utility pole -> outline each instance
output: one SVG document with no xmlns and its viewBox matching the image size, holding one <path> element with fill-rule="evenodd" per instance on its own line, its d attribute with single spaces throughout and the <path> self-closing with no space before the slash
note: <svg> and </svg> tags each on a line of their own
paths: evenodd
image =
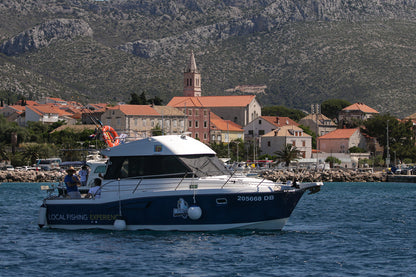
<svg viewBox="0 0 416 277">
<path fill-rule="evenodd" d="M 386 146 L 387 144 L 386 151 L 387 149 L 386 158 L 386 167 L 388 168 L 390 164 L 390 160 L 389 143 L 389 120 L 387 120 L 387 132 L 386 136 L 387 140 L 386 142 L 387 142 Z"/>
</svg>

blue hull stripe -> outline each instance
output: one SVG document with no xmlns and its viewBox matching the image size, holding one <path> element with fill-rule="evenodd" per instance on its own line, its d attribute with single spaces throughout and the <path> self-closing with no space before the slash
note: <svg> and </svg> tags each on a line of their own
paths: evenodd
<svg viewBox="0 0 416 277">
<path fill-rule="evenodd" d="M 265 193 L 249 193 L 218 195 L 196 195 L 196 203 L 202 210 L 201 218 L 194 220 L 190 219 L 186 212 L 178 203 L 181 198 L 186 202 L 187 207 L 193 204 L 193 197 L 189 195 L 127 199 L 121 201 L 121 208 L 122 216 L 127 225 L 144 226 L 148 225 L 157 226 L 170 225 L 174 226 L 195 225 L 212 225 L 243 224 L 283 219 L 289 218 L 296 205 L 303 194 L 304 190 L 284 191 Z M 119 201 L 99 204 L 68 204 L 63 200 L 58 204 L 47 204 L 47 223 L 52 227 L 56 225 L 85 225 L 88 229 L 95 225 L 98 229 L 106 225 L 112 225 L 119 214 Z"/>
</svg>

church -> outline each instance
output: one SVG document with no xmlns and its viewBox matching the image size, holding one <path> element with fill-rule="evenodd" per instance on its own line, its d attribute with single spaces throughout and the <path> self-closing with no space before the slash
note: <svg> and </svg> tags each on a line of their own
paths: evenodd
<svg viewBox="0 0 416 277">
<path fill-rule="evenodd" d="M 257 100 L 255 95 L 216 96 L 203 96 L 201 85 L 201 74 L 197 67 L 193 51 L 192 50 L 189 61 L 184 71 L 183 90 L 183 96 L 173 97 L 167 105 L 173 107 L 180 109 L 187 115 L 188 119 L 187 131 L 192 133 L 192 137 L 197 138 L 206 143 L 210 142 L 210 113 L 212 112 L 224 120 L 229 120 L 243 127 L 261 115 L 261 107 Z"/>
</svg>

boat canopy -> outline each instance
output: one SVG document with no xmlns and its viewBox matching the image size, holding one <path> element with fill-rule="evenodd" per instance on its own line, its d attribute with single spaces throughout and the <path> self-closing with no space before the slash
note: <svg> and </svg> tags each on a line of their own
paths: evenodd
<svg viewBox="0 0 416 277">
<path fill-rule="evenodd" d="M 126 143 L 110 148 L 101 151 L 102 154 L 108 157 L 140 156 L 167 155 L 182 155 L 205 154 L 211 154 L 215 155 L 215 152 L 205 144 L 188 136 L 182 135 L 168 135 L 164 136 L 156 136 L 143 139 Z"/>
</svg>

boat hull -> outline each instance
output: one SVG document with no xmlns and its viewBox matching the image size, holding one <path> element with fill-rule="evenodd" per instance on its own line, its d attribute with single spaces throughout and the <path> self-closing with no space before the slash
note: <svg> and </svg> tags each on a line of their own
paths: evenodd
<svg viewBox="0 0 416 277">
<path fill-rule="evenodd" d="M 146 230 L 169 231 L 173 230 L 184 231 L 214 231 L 236 229 L 247 229 L 278 230 L 282 229 L 305 190 L 285 190 L 279 191 L 256 193 L 243 193 L 198 195 L 194 198 L 193 194 L 182 194 L 152 197 L 139 197 L 115 201 L 105 201 L 96 199 L 60 200 L 45 200 L 46 212 L 46 227 L 65 229 L 107 229 L 111 230 L 118 229 L 114 222 L 119 219 L 125 220 L 125 230 Z M 196 207 L 201 211 L 195 215 L 191 213 L 192 207 Z"/>
</svg>

